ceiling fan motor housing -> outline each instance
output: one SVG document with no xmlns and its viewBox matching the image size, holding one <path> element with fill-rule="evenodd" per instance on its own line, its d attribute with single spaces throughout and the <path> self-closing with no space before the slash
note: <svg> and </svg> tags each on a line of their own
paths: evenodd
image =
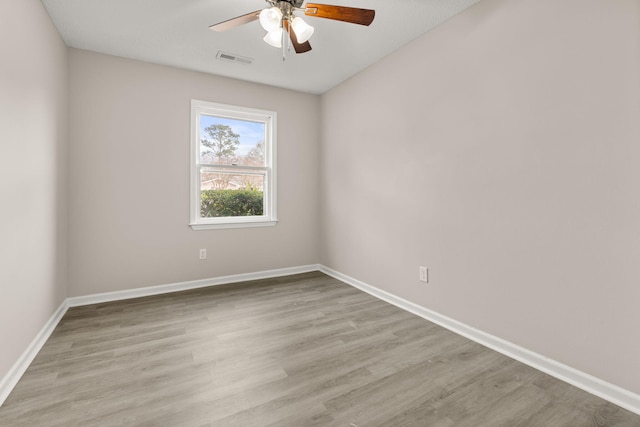
<svg viewBox="0 0 640 427">
<path fill-rule="evenodd" d="M 296 8 L 300 8 L 304 2 L 306 0 L 288 0 L 272 1 L 266 0 L 273 5 L 280 7 L 279 4 L 282 3 L 289 3 L 292 7 Z"/>
<path fill-rule="evenodd" d="M 282 12 L 283 19 L 288 20 L 292 20 L 294 8 L 299 7 L 294 4 L 298 3 L 302 4 L 302 1 L 296 0 L 282 0 L 280 1 L 274 2 L 275 7 L 279 8 Z"/>
</svg>

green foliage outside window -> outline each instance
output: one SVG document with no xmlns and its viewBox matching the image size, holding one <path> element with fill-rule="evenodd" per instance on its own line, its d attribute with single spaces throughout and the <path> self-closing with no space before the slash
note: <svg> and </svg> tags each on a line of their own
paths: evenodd
<svg viewBox="0 0 640 427">
<path fill-rule="evenodd" d="M 250 189 L 230 190 L 201 190 L 201 217 L 223 217 L 246 216 L 259 216 L 263 215 L 263 192 L 249 188 Z"/>
</svg>

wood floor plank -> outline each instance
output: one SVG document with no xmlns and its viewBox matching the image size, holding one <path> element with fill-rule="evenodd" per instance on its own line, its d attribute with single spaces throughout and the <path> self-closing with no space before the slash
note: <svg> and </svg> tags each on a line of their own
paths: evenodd
<svg viewBox="0 0 640 427">
<path fill-rule="evenodd" d="M 0 426 L 279 426 L 427 426 L 432 427 L 479 426 L 640 426 L 639 416 L 560 381 L 318 272 L 296 275 L 70 308 L 0 409 Z"/>
</svg>

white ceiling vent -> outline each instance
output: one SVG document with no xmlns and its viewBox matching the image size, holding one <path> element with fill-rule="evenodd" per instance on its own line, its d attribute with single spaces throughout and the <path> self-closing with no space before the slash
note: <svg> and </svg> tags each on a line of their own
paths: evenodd
<svg viewBox="0 0 640 427">
<path fill-rule="evenodd" d="M 219 51 L 216 57 L 217 59 L 232 62 L 238 63 L 246 65 L 250 65 L 253 61 L 253 59 L 251 58 L 241 56 L 221 51 Z"/>
</svg>

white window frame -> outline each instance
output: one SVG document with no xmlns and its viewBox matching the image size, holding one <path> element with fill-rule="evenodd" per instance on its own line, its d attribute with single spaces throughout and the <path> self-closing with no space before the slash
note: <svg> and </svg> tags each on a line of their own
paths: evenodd
<svg viewBox="0 0 640 427">
<path fill-rule="evenodd" d="M 191 99 L 191 138 L 190 207 L 190 227 L 194 230 L 272 226 L 277 225 L 276 168 L 276 134 L 277 112 Z M 201 182 L 201 168 L 211 166 L 201 164 L 200 147 L 200 118 L 202 114 L 226 118 L 265 123 L 265 167 L 252 168 L 264 175 L 264 196 L 263 215 L 229 217 L 201 218 Z M 218 166 L 221 171 L 229 172 L 235 170 L 244 171 L 253 167 L 231 165 Z"/>
</svg>

